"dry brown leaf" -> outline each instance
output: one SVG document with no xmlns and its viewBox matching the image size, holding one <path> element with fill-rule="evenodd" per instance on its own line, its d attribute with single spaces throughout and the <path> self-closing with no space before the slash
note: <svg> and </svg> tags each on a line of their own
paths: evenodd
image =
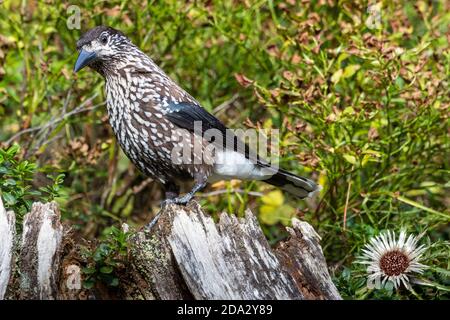
<svg viewBox="0 0 450 320">
<path fill-rule="evenodd" d="M 245 88 L 250 86 L 253 82 L 253 80 L 251 80 L 246 77 L 242 74 L 234 73 L 235 78 L 239 84 Z"/>
</svg>

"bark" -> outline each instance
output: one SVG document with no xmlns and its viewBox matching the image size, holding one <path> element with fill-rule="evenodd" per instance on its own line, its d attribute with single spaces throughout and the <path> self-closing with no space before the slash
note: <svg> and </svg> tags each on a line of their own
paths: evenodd
<svg viewBox="0 0 450 320">
<path fill-rule="evenodd" d="M 10 280 L 14 263 L 14 252 L 15 230 L 15 214 L 11 211 L 7 212 L 4 207 L 0 196 L 0 300 L 4 299 Z"/>
</svg>

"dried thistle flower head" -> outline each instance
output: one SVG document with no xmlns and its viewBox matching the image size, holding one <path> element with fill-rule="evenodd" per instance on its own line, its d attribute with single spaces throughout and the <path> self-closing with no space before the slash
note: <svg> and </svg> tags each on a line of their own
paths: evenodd
<svg viewBox="0 0 450 320">
<path fill-rule="evenodd" d="M 406 231 L 402 230 L 397 240 L 394 232 L 388 231 L 372 238 L 369 243 L 364 246 L 362 257 L 356 262 L 367 265 L 368 281 L 368 286 L 373 288 L 375 283 L 384 285 L 387 281 L 391 281 L 396 289 L 402 284 L 409 289 L 410 276 L 413 272 L 421 274 L 427 267 L 419 262 L 426 248 L 424 245 L 418 246 L 418 241 L 421 237 L 410 235 L 407 237 Z"/>
</svg>

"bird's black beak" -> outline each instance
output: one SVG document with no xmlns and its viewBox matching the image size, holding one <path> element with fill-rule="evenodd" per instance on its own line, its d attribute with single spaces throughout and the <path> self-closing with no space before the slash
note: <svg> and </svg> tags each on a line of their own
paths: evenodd
<svg viewBox="0 0 450 320">
<path fill-rule="evenodd" d="M 90 52 L 82 49 L 80 52 L 74 67 L 74 72 L 77 72 L 83 68 L 91 62 L 96 59 L 97 56 L 95 52 Z"/>
</svg>

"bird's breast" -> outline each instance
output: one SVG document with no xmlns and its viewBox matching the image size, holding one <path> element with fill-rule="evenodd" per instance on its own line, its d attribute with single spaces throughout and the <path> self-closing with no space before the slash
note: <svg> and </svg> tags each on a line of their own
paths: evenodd
<svg viewBox="0 0 450 320">
<path fill-rule="evenodd" d="M 154 98 L 152 101 L 145 99 L 148 95 L 144 94 L 132 85 L 117 80 L 107 84 L 106 90 L 108 115 L 111 126 L 121 147 L 125 153 L 132 161 L 136 165 L 144 172 L 151 175 L 157 175 L 158 171 L 170 169 L 171 164 L 172 150 L 179 140 L 177 136 L 174 132 L 176 129 L 174 125 L 165 118 L 163 110 Z"/>
</svg>

